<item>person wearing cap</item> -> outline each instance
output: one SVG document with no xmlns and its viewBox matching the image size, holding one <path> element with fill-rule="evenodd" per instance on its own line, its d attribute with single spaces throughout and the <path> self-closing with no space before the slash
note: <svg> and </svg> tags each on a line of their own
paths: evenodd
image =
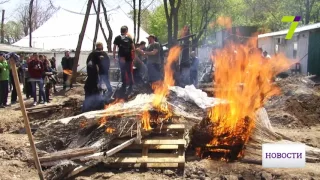
<svg viewBox="0 0 320 180">
<path fill-rule="evenodd" d="M 148 77 L 150 83 L 153 83 L 158 81 L 162 79 L 161 74 L 161 64 L 160 49 L 160 45 L 159 43 L 155 41 L 155 36 L 153 35 L 149 35 L 147 38 L 149 43 L 148 47 L 147 47 L 145 52 L 144 50 L 144 55 L 147 55 L 148 59 L 147 58 Z"/>
<path fill-rule="evenodd" d="M 128 27 L 126 26 L 122 26 L 120 30 L 121 34 L 121 35 L 117 36 L 114 41 L 113 52 L 113 56 L 114 60 L 116 57 L 115 55 L 117 47 L 118 47 L 118 54 L 121 73 L 121 77 L 122 83 L 121 91 L 126 94 L 127 83 L 129 83 L 129 87 L 128 92 L 129 93 L 132 91 L 133 87 L 133 61 L 135 54 L 135 48 L 133 40 L 128 34 Z"/>
<path fill-rule="evenodd" d="M 5 60 L 4 55 L 3 53 L 0 53 L 0 108 L 5 108 L 3 107 L 7 106 L 8 90 L 9 72 L 9 65 L 7 61 Z"/>
<path fill-rule="evenodd" d="M 74 59 L 73 57 L 70 57 L 70 53 L 69 51 L 65 51 L 65 55 L 62 59 L 61 63 L 63 71 L 63 90 L 66 90 L 67 85 L 67 81 L 70 85 L 69 84 L 71 90 L 72 87 L 71 77 L 70 73 L 66 73 L 68 72 L 72 72 Z"/>
</svg>

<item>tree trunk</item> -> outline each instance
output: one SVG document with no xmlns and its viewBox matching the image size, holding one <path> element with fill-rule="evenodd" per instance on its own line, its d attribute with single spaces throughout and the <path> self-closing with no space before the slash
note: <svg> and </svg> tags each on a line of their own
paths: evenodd
<svg viewBox="0 0 320 180">
<path fill-rule="evenodd" d="M 191 5 L 190 6 L 190 31 L 192 35 L 193 33 L 193 0 L 190 0 Z"/>
<path fill-rule="evenodd" d="M 108 39 L 105 33 L 104 29 L 100 20 L 100 17 L 99 20 L 99 25 L 101 30 L 106 43 L 107 44 L 108 43 Z M 92 4 L 95 6 L 93 6 L 96 13 L 98 13 L 97 10 L 96 6 L 94 5 L 96 4 Z M 101 5 L 101 1 L 103 0 L 99 0 L 100 5 Z"/>
<path fill-rule="evenodd" d="M 173 43 L 172 42 L 172 33 L 173 35 L 172 28 L 172 15 L 170 10 L 170 14 L 169 11 L 168 4 L 167 0 L 164 0 L 164 6 L 166 18 L 167 23 L 168 39 L 168 45 L 169 49 L 171 47 Z"/>
<path fill-rule="evenodd" d="M 96 17 L 96 21 L 95 32 L 93 42 L 93 46 L 92 50 L 95 50 L 95 43 L 96 45 L 99 30 L 100 14 L 100 6 L 101 2 L 102 1 L 98 0 L 98 7 L 96 13 L 97 14 Z M 95 3 L 93 2 L 94 9 L 96 10 Z"/>
<path fill-rule="evenodd" d="M 93 1 L 94 0 L 88 0 L 88 2 L 86 12 L 84 19 L 82 28 L 80 33 L 75 55 L 74 60 L 72 75 L 72 82 L 75 83 L 77 74 L 77 70 L 79 59 L 81 48 L 82 44 L 86 29 L 89 16 L 91 8 Z"/>
<path fill-rule="evenodd" d="M 107 11 L 103 1 L 101 3 L 104 13 L 105 20 L 108 30 L 109 34 L 107 42 L 107 46 L 108 52 L 112 52 L 112 46 L 111 48 L 112 44 L 113 32 L 110 25 L 108 20 Z"/>
<path fill-rule="evenodd" d="M 311 12 L 310 5 L 310 0 L 306 0 L 305 6 L 306 8 L 305 23 L 305 24 L 309 24 L 310 18 L 310 10 Z"/>
<path fill-rule="evenodd" d="M 136 0 L 132 0 L 133 2 L 133 13 L 134 25 L 134 29 L 133 42 L 135 42 L 134 38 L 135 40 L 136 38 L 136 34 L 137 30 L 136 27 L 137 23 L 135 22 L 137 22 L 136 13 Z"/>
<path fill-rule="evenodd" d="M 33 29 L 32 24 L 32 20 L 33 6 L 34 0 L 30 0 L 29 9 L 29 47 L 32 47 L 32 33 Z"/>
<path fill-rule="evenodd" d="M 5 10 L 2 10 L 2 15 L 1 28 L 1 42 L 3 45 L 4 42 L 4 38 L 5 40 L 4 35 L 4 20 Z"/>
<path fill-rule="evenodd" d="M 136 42 L 138 43 L 139 42 L 140 34 L 141 19 L 141 10 L 142 6 L 141 8 L 142 4 L 142 0 L 139 0 L 138 4 L 139 3 L 138 7 L 139 5 L 138 10 L 138 20 L 137 18 L 138 23 L 137 34 Z"/>
<path fill-rule="evenodd" d="M 178 30 L 179 26 L 178 13 L 181 3 L 181 0 L 177 0 L 177 6 L 175 8 L 175 3 L 176 1 L 174 0 L 169 0 L 170 3 L 171 15 L 173 18 L 173 41 L 175 45 L 178 37 Z"/>
</svg>

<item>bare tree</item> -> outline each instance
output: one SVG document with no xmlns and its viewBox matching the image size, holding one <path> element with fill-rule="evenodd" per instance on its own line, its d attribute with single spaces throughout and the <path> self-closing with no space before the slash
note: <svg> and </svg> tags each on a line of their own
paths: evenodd
<svg viewBox="0 0 320 180">
<path fill-rule="evenodd" d="M 138 22 L 137 35 L 136 42 L 138 43 L 139 42 L 140 34 L 141 19 L 141 12 L 142 4 L 142 0 L 139 0 L 138 3 L 138 13 L 137 24 Z"/>
<path fill-rule="evenodd" d="M 104 16 L 107 27 L 109 34 L 107 42 L 107 46 L 108 52 L 112 52 L 112 47 L 111 49 L 112 43 L 113 32 L 111 27 L 109 23 L 107 12 L 106 8 L 103 1 L 101 3 L 104 13 Z"/>
<path fill-rule="evenodd" d="M 98 0 L 98 6 L 97 11 L 96 9 L 94 1 L 93 4 L 94 8 L 96 11 L 96 24 L 94 37 L 93 42 L 93 50 L 95 49 L 95 45 L 96 43 L 99 30 L 100 14 L 100 6 L 101 2 L 102 1 Z"/>
<path fill-rule="evenodd" d="M 30 0 L 29 9 L 29 47 L 32 47 L 32 35 L 33 29 L 32 25 L 33 27 L 32 18 L 33 8 L 33 4 L 34 0 Z"/>
<path fill-rule="evenodd" d="M 108 43 L 108 39 L 106 35 L 102 24 L 100 18 L 97 20 L 99 21 L 99 25 L 101 30 L 106 43 Z M 94 2 L 93 1 L 93 6 L 96 14 L 98 14 L 98 12 Z M 102 0 L 99 0 L 100 4 Z"/>
<path fill-rule="evenodd" d="M 0 0 L 0 4 L 3 4 L 9 2 L 11 0 L 2 0 L 1 2 Z"/>
<path fill-rule="evenodd" d="M 125 2 L 131 6 L 133 14 L 134 27 L 134 31 L 132 32 L 134 32 L 133 39 L 137 39 L 136 38 L 137 27 L 136 29 L 137 22 L 137 17 L 136 12 L 137 14 L 136 9 L 136 0 L 125 0 Z"/>
<path fill-rule="evenodd" d="M 164 2 L 165 13 L 168 26 L 168 41 L 169 47 L 173 45 L 176 41 L 178 36 L 178 12 L 181 4 L 181 0 L 169 0 L 169 2 L 170 8 L 168 5 L 168 0 L 163 0 Z"/>
<path fill-rule="evenodd" d="M 82 44 L 86 29 L 88 21 L 91 8 L 92 4 L 94 0 L 88 0 L 88 2 L 86 12 L 84 19 L 83 24 L 81 31 L 79 35 L 79 38 L 75 54 L 73 67 L 72 70 L 72 75 L 71 82 L 75 83 L 77 74 L 77 70 L 80 54 Z"/>
<path fill-rule="evenodd" d="M 47 5 L 43 2 L 45 1 L 39 1 L 43 3 L 38 3 L 38 1 L 33 1 L 31 21 L 32 26 L 32 30 L 34 30 L 38 28 L 50 18 L 51 18 L 52 14 L 57 10 L 50 1 L 49 5 Z M 30 4 L 31 0 L 28 4 L 23 4 L 17 9 L 18 13 L 18 19 L 22 25 L 25 36 L 27 36 L 29 32 L 30 27 L 29 26 L 29 22 Z"/>
</svg>

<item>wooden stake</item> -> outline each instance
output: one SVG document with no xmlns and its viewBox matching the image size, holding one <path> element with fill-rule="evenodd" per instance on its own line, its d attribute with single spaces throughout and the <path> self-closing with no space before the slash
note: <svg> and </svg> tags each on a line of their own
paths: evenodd
<svg viewBox="0 0 320 180">
<path fill-rule="evenodd" d="M 27 115 L 26 108 L 24 103 L 20 86 L 19 81 L 17 70 L 15 62 L 11 57 L 10 60 L 10 64 L 12 72 L 15 85 L 17 94 L 19 99 L 20 107 L 24 120 L 24 121 L 26 132 L 28 136 L 31 148 L 33 154 L 36 167 L 38 171 L 38 173 L 40 180 L 44 180 L 43 172 L 42 171 L 41 166 L 36 149 L 31 131 L 31 130 L 28 117 Z"/>
</svg>

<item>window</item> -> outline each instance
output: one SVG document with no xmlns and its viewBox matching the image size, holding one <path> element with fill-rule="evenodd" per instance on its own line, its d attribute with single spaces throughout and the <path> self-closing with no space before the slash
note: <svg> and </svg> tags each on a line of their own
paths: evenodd
<svg viewBox="0 0 320 180">
<path fill-rule="evenodd" d="M 298 45 L 296 41 L 293 45 L 293 58 L 296 59 L 297 57 L 297 51 Z"/>
</svg>

